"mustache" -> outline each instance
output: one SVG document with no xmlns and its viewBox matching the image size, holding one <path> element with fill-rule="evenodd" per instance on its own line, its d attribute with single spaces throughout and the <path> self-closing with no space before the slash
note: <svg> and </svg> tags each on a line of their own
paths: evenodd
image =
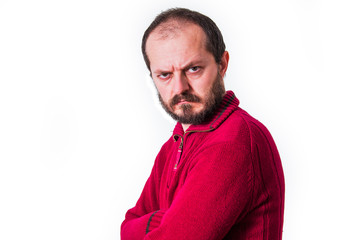
<svg viewBox="0 0 360 240">
<path fill-rule="evenodd" d="M 193 102 L 199 102 L 202 100 L 199 97 L 193 94 L 185 92 L 185 93 L 178 94 L 176 95 L 171 99 L 170 106 L 173 106 L 177 104 L 182 101 Z"/>
</svg>

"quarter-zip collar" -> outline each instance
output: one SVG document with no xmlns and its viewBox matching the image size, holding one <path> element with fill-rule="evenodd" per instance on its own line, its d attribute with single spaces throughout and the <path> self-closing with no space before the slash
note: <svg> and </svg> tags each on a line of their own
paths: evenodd
<svg viewBox="0 0 360 240">
<path fill-rule="evenodd" d="M 173 136 L 175 141 L 177 140 L 178 136 L 182 136 L 187 133 L 190 132 L 206 132 L 214 130 L 220 126 L 224 121 L 234 110 L 238 108 L 239 102 L 235 95 L 232 91 L 227 91 L 218 109 L 212 118 L 208 121 L 204 123 L 197 125 L 191 125 L 184 133 L 181 123 L 178 122 L 175 127 L 173 132 Z"/>
</svg>

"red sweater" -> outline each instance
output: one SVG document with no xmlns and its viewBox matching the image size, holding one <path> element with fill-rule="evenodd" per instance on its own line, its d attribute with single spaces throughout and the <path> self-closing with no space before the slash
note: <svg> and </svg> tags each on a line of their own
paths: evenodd
<svg viewBox="0 0 360 240">
<path fill-rule="evenodd" d="M 282 238 L 282 234 L 284 203 L 284 177 L 280 159 L 276 146 L 268 130 L 258 121 L 238 107 L 239 103 L 233 92 L 228 91 L 219 109 L 212 120 L 200 125 L 191 125 L 185 133 L 180 123 L 176 124 L 173 135 L 162 147 L 155 161 L 151 174 L 135 207 L 128 211 L 121 226 L 121 240 L 135 239 L 187 240 L 218 239 L 259 239 L 276 240 Z"/>
</svg>

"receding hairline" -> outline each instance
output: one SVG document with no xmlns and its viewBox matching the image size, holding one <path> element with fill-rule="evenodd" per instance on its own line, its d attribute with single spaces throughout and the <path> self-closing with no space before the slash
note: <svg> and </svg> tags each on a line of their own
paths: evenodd
<svg viewBox="0 0 360 240">
<path fill-rule="evenodd" d="M 172 17 L 161 23 L 154 29 L 153 29 L 149 35 L 149 38 L 152 34 L 152 36 L 156 35 L 158 36 L 157 40 L 164 40 L 170 38 L 174 38 L 178 36 L 185 28 L 191 25 L 196 25 L 205 35 L 205 33 L 201 27 L 201 26 L 194 22 L 186 19 Z"/>
</svg>

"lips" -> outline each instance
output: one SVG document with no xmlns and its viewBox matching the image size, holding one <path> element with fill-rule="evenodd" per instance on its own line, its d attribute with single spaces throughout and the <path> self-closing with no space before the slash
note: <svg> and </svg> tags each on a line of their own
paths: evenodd
<svg viewBox="0 0 360 240">
<path fill-rule="evenodd" d="M 194 103 L 194 102 L 183 99 L 182 99 L 178 101 L 176 101 L 178 102 L 171 106 L 173 107 L 177 106 L 180 107 L 186 105 L 190 105 L 188 104 Z"/>
<path fill-rule="evenodd" d="M 177 104 L 189 103 L 189 101 L 182 99 L 184 100 L 180 100 Z"/>
</svg>

